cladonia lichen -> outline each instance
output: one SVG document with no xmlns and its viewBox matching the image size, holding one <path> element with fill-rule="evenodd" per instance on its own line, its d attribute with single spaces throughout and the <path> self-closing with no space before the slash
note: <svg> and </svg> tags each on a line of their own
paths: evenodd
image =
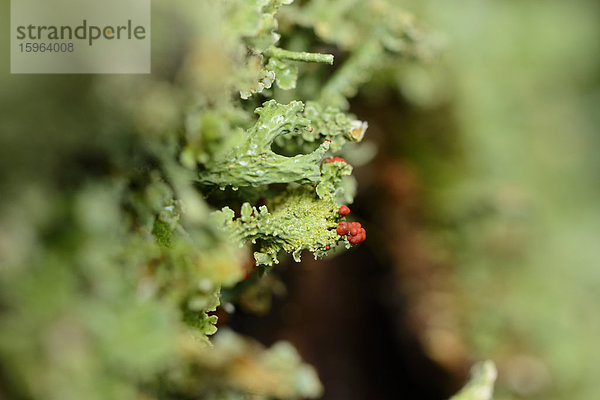
<svg viewBox="0 0 600 400">
<path fill-rule="evenodd" d="M 324 256 L 332 248 L 340 243 L 340 236 L 336 233 L 335 229 L 340 219 L 338 212 L 339 207 L 329 194 L 320 198 L 311 187 L 297 187 L 288 190 L 275 198 L 266 205 L 258 207 L 252 207 L 248 202 L 242 205 L 240 217 L 236 218 L 234 211 L 227 207 L 217 213 L 215 217 L 220 225 L 239 241 L 250 241 L 255 244 L 257 249 L 253 254 L 257 265 L 271 265 L 278 263 L 277 256 L 280 250 L 291 253 L 296 261 L 300 261 L 301 251 L 306 250 L 314 253 L 316 257 Z"/>
</svg>

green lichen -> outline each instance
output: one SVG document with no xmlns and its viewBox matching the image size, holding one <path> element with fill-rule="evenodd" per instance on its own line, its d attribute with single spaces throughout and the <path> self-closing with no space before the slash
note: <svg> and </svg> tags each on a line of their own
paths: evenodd
<svg viewBox="0 0 600 400">
<path fill-rule="evenodd" d="M 199 181 L 204 184 L 239 187 L 250 186 L 260 186 L 275 183 L 318 183 L 320 179 L 319 163 L 323 156 L 329 148 L 329 142 L 323 142 L 316 150 L 309 154 L 287 157 L 274 153 L 270 146 L 278 136 L 289 134 L 298 136 L 301 132 L 309 129 L 310 121 L 301 115 L 304 105 L 300 102 L 294 101 L 287 105 L 282 105 L 271 99 L 255 111 L 259 115 L 259 119 L 253 127 L 239 134 L 231 140 L 230 149 L 217 160 L 206 164 L 205 169 L 199 173 Z"/>
<path fill-rule="evenodd" d="M 247 45 L 260 52 L 264 51 L 279 41 L 280 35 L 277 33 L 278 23 L 276 15 L 280 7 L 285 4 L 291 4 L 294 0 L 251 0 L 249 1 L 237 1 L 233 2 L 234 6 L 243 10 L 243 15 L 237 20 L 244 24 L 243 36 Z"/>
<path fill-rule="evenodd" d="M 263 57 L 259 55 L 251 55 L 246 61 L 246 68 L 249 72 L 250 78 L 240 90 L 240 97 L 243 99 L 248 99 L 254 94 L 261 93 L 266 89 L 271 88 L 276 79 L 275 71 L 271 70 L 263 65 Z"/>
<path fill-rule="evenodd" d="M 267 205 L 256 208 L 247 203 L 243 204 L 240 217 L 234 219 L 235 213 L 227 206 L 217 213 L 215 217 L 219 224 L 240 242 L 252 242 L 258 249 L 254 254 L 257 265 L 271 265 L 278 262 L 277 256 L 280 250 L 291 253 L 296 261 L 300 261 L 301 252 L 306 249 L 314 253 L 316 258 L 328 254 L 327 246 L 334 247 L 340 242 L 340 236 L 334 231 L 340 219 L 338 212 L 339 207 L 330 195 L 326 195 L 320 199 L 312 188 L 298 187 L 284 192 Z"/>
<path fill-rule="evenodd" d="M 271 46 L 264 52 L 267 56 L 282 60 L 297 61 L 322 63 L 333 64 L 334 59 L 333 55 L 327 54 L 312 53 L 306 52 L 301 52 L 291 51 Z"/>
<path fill-rule="evenodd" d="M 271 46 L 268 50 L 263 53 L 258 53 L 249 55 L 246 61 L 246 66 L 251 72 L 251 78 L 240 90 L 240 95 L 242 99 L 248 99 L 254 94 L 259 93 L 263 93 L 264 89 L 268 89 L 272 87 L 273 82 L 276 82 L 278 87 L 285 90 L 294 89 L 296 86 L 296 82 L 298 74 L 298 65 L 295 63 L 299 61 L 308 62 L 318 62 L 331 64 L 334 56 L 327 54 L 300 52 L 289 51 Z"/>
<path fill-rule="evenodd" d="M 220 286 L 211 291 L 199 293 L 190 298 L 187 302 L 183 317 L 184 321 L 190 326 L 195 328 L 205 335 L 211 335 L 217 332 L 217 327 L 218 317 L 215 315 L 209 315 L 210 312 L 214 312 L 220 304 L 219 294 L 220 292 Z"/>
<path fill-rule="evenodd" d="M 331 197 L 335 200 L 337 204 L 348 204 L 353 201 L 355 193 L 355 181 L 351 178 L 352 168 L 346 161 L 333 161 L 325 160 L 321 167 L 322 176 L 321 181 L 316 187 L 315 191 L 320 198 Z"/>
<path fill-rule="evenodd" d="M 247 78 L 243 82 L 239 91 L 242 99 L 249 99 L 253 94 L 262 93 L 266 89 L 270 89 L 275 80 L 281 89 L 295 89 L 298 70 L 295 61 L 333 64 L 333 56 L 329 54 L 298 52 L 282 49 L 275 46 L 281 36 L 277 33 L 278 23 L 276 15 L 282 5 L 291 4 L 293 0 L 253 0 L 248 2 L 232 1 L 230 5 L 230 16 L 240 25 L 232 24 L 232 28 L 238 32 L 249 50 L 249 55 L 244 59 L 246 73 L 243 75 Z"/>
<path fill-rule="evenodd" d="M 298 71 L 298 67 L 295 64 L 281 60 L 277 58 L 271 58 L 266 66 L 267 70 L 272 71 L 276 79 L 277 85 L 282 89 L 293 89 L 296 87 L 296 83 Z"/>
<path fill-rule="evenodd" d="M 313 151 L 321 143 L 326 140 L 330 140 L 330 151 L 335 152 L 341 151 L 344 145 L 349 142 L 361 142 L 368 125 L 365 122 L 357 120 L 352 114 L 346 113 L 337 108 L 329 106 L 324 106 L 320 103 L 313 101 L 307 101 L 304 109 L 303 116 L 309 120 L 311 129 L 302 131 L 300 135 L 289 137 L 285 136 L 276 138 L 275 143 L 277 150 L 285 154 L 307 153 Z"/>
</svg>

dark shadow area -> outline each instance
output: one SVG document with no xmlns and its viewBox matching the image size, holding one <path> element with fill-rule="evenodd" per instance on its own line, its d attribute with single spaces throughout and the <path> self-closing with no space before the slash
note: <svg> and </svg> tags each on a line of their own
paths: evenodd
<svg viewBox="0 0 600 400">
<path fill-rule="evenodd" d="M 296 346 L 305 360 L 315 366 L 326 389 L 323 399 L 330 400 L 419 398 L 437 400 L 449 397 L 449 375 L 425 355 L 417 339 L 408 326 L 403 325 L 402 309 L 396 303 L 393 308 L 384 303 L 392 272 L 378 261 L 382 256 L 373 254 L 369 247 L 362 246 L 329 261 L 315 262 L 307 256 L 300 265 L 290 265 L 282 277 L 288 288 L 286 299 L 274 301 L 271 313 L 263 318 L 237 311 L 231 318 L 228 324 L 235 330 L 255 337 L 267 345 L 279 340 L 288 340 Z"/>
</svg>

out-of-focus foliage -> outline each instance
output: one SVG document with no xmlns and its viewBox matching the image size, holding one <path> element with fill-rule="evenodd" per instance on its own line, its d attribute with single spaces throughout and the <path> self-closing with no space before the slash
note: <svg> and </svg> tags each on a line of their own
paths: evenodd
<svg viewBox="0 0 600 400">
<path fill-rule="evenodd" d="M 190 348 L 184 350 L 193 368 L 186 374 L 177 370 L 169 372 L 167 379 L 177 386 L 185 396 L 201 395 L 210 399 L 247 399 L 250 392 L 253 399 L 288 398 L 317 398 L 323 390 L 313 368 L 303 363 L 294 348 L 288 342 L 278 342 L 267 349 L 252 340 L 244 338 L 227 329 L 223 329 L 215 336 L 213 349 L 198 351 L 197 345 L 192 341 L 183 342 L 182 346 Z"/>
<path fill-rule="evenodd" d="M 490 361 L 486 361 L 475 365 L 472 369 L 470 381 L 468 383 L 462 390 L 450 399 L 453 400 L 490 400 L 493 396 L 493 389 L 494 383 L 497 377 L 497 371 L 494 363 Z"/>
<path fill-rule="evenodd" d="M 412 297 L 410 308 L 429 356 L 453 369 L 465 359 L 493 358 L 499 368 L 496 399 L 587 399 L 600 397 L 597 338 L 600 334 L 600 318 L 597 312 L 600 253 L 594 248 L 600 233 L 597 150 L 600 124 L 598 117 L 600 57 L 596 50 L 600 44 L 599 8 L 597 2 L 532 1 L 459 2 L 405 1 L 401 3 L 445 37 L 446 47 L 442 58 L 434 65 L 409 65 L 399 77 L 393 70 L 379 76 L 363 94 L 377 102 L 377 88 L 394 82 L 410 108 L 405 114 L 388 120 L 387 129 L 401 164 L 390 171 L 408 187 L 411 179 L 416 180 L 424 203 L 420 227 L 411 233 L 413 248 L 421 245 L 432 268 L 429 282 L 422 284 L 423 275 L 410 279 L 408 270 L 401 273 L 403 286 Z M 393 187 L 403 189 L 402 183 Z"/>
</svg>

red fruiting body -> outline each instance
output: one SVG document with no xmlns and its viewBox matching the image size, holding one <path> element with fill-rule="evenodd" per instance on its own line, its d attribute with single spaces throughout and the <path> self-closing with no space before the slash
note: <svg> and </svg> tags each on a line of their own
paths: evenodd
<svg viewBox="0 0 600 400">
<path fill-rule="evenodd" d="M 346 222 L 343 221 L 339 223 L 336 229 L 336 232 L 341 236 L 346 235 L 349 231 L 349 224 Z"/>
<path fill-rule="evenodd" d="M 360 223 L 356 222 L 353 222 L 348 225 L 348 240 L 351 244 L 355 245 L 360 243 L 366 240 L 366 230 L 362 227 Z"/>
<path fill-rule="evenodd" d="M 330 139 L 326 139 L 325 141 L 331 143 L 332 141 Z"/>
<path fill-rule="evenodd" d="M 360 243 L 362 241 L 360 237 L 358 236 L 349 236 L 348 240 L 350 243 L 355 245 Z"/>
<path fill-rule="evenodd" d="M 330 245 L 327 245 L 326 248 L 326 250 L 330 250 Z"/>
<path fill-rule="evenodd" d="M 347 216 L 350 212 L 350 209 L 346 205 L 342 205 L 339 209 L 338 211 L 339 215 L 343 216 Z"/>
<path fill-rule="evenodd" d="M 351 236 L 356 236 L 360 232 L 361 226 L 360 224 L 356 222 L 352 222 L 350 225 L 350 227 L 349 231 Z"/>
<path fill-rule="evenodd" d="M 360 240 L 360 242 L 366 240 L 366 232 L 364 228 L 361 228 L 357 236 Z"/>
<path fill-rule="evenodd" d="M 347 235 L 347 238 L 350 243 L 354 245 L 358 244 L 366 240 L 366 231 L 359 222 L 347 222 L 343 221 L 338 224 L 336 231 L 338 235 L 343 236 Z M 348 207 L 342 206 L 339 211 L 339 215 L 347 215 L 350 211 Z M 327 250 L 330 248 L 327 246 Z"/>
<path fill-rule="evenodd" d="M 313 132 L 313 128 L 311 127 L 309 130 L 309 132 L 313 133 L 311 132 Z"/>
<path fill-rule="evenodd" d="M 340 162 L 347 163 L 345 159 L 335 156 L 337 157 L 329 157 L 323 160 L 323 163 Z"/>
</svg>

